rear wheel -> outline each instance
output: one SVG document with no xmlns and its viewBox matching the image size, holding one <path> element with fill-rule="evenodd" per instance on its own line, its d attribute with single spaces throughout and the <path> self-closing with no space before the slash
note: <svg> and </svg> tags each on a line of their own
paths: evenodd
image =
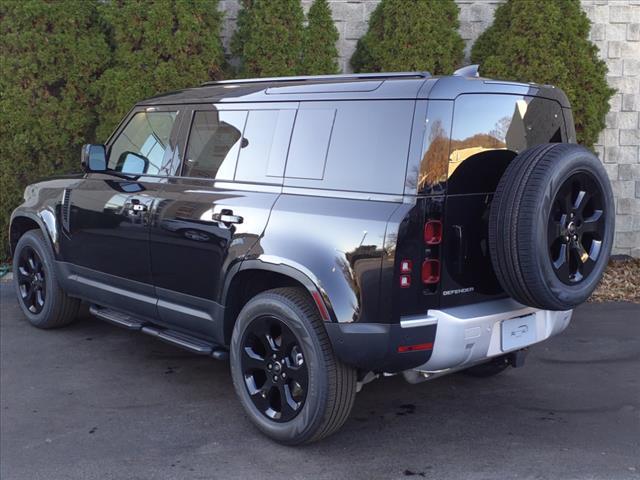
<svg viewBox="0 0 640 480">
<path fill-rule="evenodd" d="M 42 329 L 57 328 L 67 325 L 76 319 L 80 303 L 78 299 L 67 296 L 58 283 L 54 267 L 52 254 L 40 230 L 30 230 L 20 238 L 15 249 L 13 262 L 14 282 L 20 307 L 32 325 Z"/>
<path fill-rule="evenodd" d="M 250 300 L 241 311 L 233 331 L 231 346 L 231 369 L 234 386 L 244 408 L 252 422 L 264 433 L 276 441 L 286 444 L 310 443 L 330 435 L 341 427 L 348 417 L 354 402 L 356 391 L 356 370 L 343 364 L 335 358 L 326 332 L 315 306 L 305 291 L 295 288 L 281 288 L 262 293 Z"/>
</svg>

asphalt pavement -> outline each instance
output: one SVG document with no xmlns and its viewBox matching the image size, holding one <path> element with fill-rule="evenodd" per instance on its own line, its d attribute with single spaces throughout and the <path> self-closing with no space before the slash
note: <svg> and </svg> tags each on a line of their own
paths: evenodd
<svg viewBox="0 0 640 480">
<path fill-rule="evenodd" d="M 252 427 L 235 397 L 227 363 L 195 356 L 147 336 L 114 327 L 87 315 L 80 321 L 62 330 L 44 331 L 31 327 L 19 311 L 10 283 L 0 284 L 0 476 L 1 480 L 116 479 L 498 479 L 640 479 L 640 305 L 624 303 L 590 304 L 579 307 L 569 328 L 563 334 L 532 348 L 525 366 L 485 380 L 455 374 L 417 385 L 409 385 L 400 377 L 391 377 L 368 384 L 358 396 L 350 418 L 339 433 L 316 444 L 300 448 L 283 447 L 270 441 Z"/>
</svg>

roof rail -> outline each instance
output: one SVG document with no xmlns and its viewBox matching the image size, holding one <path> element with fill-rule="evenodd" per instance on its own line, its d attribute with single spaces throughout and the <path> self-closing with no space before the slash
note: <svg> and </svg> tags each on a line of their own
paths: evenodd
<svg viewBox="0 0 640 480">
<path fill-rule="evenodd" d="M 268 83 L 298 81 L 302 82 L 307 81 L 338 80 L 377 79 L 406 78 L 426 78 L 432 75 L 428 72 L 380 72 L 378 73 L 346 74 L 328 75 L 306 76 L 272 77 L 264 78 L 242 79 L 225 80 L 205 82 L 200 86 L 206 86 L 226 84 L 247 83 Z"/>
</svg>

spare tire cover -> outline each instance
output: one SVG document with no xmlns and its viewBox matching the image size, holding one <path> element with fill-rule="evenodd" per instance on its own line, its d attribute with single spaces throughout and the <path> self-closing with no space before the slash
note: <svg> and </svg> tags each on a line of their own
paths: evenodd
<svg viewBox="0 0 640 480">
<path fill-rule="evenodd" d="M 501 178 L 492 201 L 489 222 L 489 244 L 492 263 L 498 280 L 506 292 L 520 303 L 542 309 L 557 310 L 568 310 L 585 301 L 596 287 L 607 264 L 613 241 L 615 217 L 613 195 L 606 171 L 594 153 L 580 145 L 556 143 L 539 145 L 524 151 L 514 158 Z"/>
</svg>

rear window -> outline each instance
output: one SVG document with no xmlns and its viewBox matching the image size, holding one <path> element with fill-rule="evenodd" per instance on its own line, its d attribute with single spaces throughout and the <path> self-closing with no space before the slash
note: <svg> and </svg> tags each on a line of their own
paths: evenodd
<svg viewBox="0 0 640 480">
<path fill-rule="evenodd" d="M 530 147 L 544 143 L 554 143 L 566 141 L 566 131 L 561 106 L 555 101 L 537 97 L 513 95 L 466 94 L 461 96 L 455 101 L 447 177 L 447 189 L 449 194 L 464 194 L 494 191 L 502 174 L 515 155 Z"/>
<path fill-rule="evenodd" d="M 413 113 L 414 101 L 396 101 L 301 102 L 295 122 L 285 172 L 285 186 L 376 193 L 403 194 L 406 168 Z"/>
</svg>

